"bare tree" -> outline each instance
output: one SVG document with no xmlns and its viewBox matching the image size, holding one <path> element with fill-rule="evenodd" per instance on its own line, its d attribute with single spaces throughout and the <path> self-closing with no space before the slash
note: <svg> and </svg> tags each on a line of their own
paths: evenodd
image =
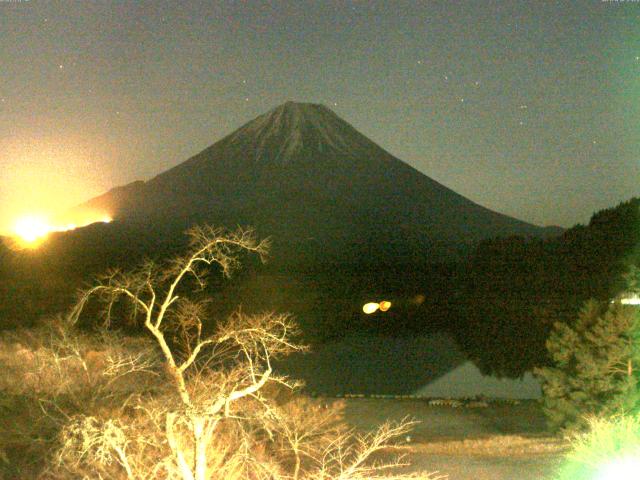
<svg viewBox="0 0 640 480">
<path fill-rule="evenodd" d="M 365 465 L 371 456 L 388 447 L 390 440 L 408 431 L 408 421 L 396 426 L 387 425 L 369 436 L 360 436 L 334 425 L 335 409 L 319 415 L 318 410 L 307 405 L 294 410 L 277 404 L 269 394 L 268 385 L 289 390 L 297 388 L 296 382 L 275 374 L 272 365 L 273 358 L 304 350 L 303 346 L 293 340 L 299 332 L 290 315 L 269 313 L 253 315 L 236 312 L 207 334 L 207 302 L 187 297 L 189 284 L 204 288 L 207 271 L 216 265 L 226 276 L 238 267 L 241 252 L 251 252 L 263 257 L 268 249 L 267 241 L 258 241 L 250 230 L 240 229 L 230 232 L 205 226 L 192 229 L 189 233 L 191 241 L 188 253 L 163 267 L 148 261 L 133 272 L 112 271 L 100 279 L 96 285 L 82 292 L 68 319 L 75 324 L 91 298 L 103 303 L 104 323 L 108 328 L 115 310 L 125 304 L 131 308 L 129 317 L 140 321 L 158 345 L 166 372 L 172 386 L 173 397 L 140 395 L 134 409 L 127 419 L 105 419 L 87 415 L 73 418 L 61 434 L 62 446 L 57 457 L 60 469 L 77 473 L 99 469 L 107 476 L 117 476 L 128 479 L 161 478 L 200 480 L 216 478 L 295 479 L 363 479 L 402 463 L 395 461 Z"/>
</svg>

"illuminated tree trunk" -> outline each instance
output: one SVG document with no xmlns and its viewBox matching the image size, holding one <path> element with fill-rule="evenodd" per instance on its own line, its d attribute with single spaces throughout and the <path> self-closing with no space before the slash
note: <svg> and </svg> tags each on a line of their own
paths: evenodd
<svg viewBox="0 0 640 480">
<path fill-rule="evenodd" d="M 193 426 L 194 440 L 195 445 L 194 462 L 195 480 L 206 480 L 207 466 L 207 460 L 206 449 L 208 441 L 209 440 L 205 434 L 205 419 L 202 417 L 196 417 L 192 419 Z"/>
<path fill-rule="evenodd" d="M 175 412 L 169 412 L 166 417 L 166 421 L 165 432 L 168 443 L 173 453 L 181 476 L 183 480 L 195 480 L 195 478 L 191 467 L 187 461 L 182 447 L 174 429 L 176 416 Z"/>
</svg>

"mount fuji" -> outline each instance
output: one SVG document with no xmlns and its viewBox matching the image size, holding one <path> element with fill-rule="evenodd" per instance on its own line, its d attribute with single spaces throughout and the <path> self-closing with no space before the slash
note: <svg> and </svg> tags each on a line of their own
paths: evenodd
<svg viewBox="0 0 640 480">
<path fill-rule="evenodd" d="M 259 237 L 270 236 L 274 239 L 274 256 L 289 259 L 376 259 L 380 262 L 406 263 L 443 250 L 443 246 L 470 243 L 486 238 L 511 235 L 546 236 L 557 233 L 556 229 L 539 227 L 493 211 L 479 205 L 430 178 L 392 155 L 363 135 L 325 106 L 317 104 L 287 102 L 256 118 L 191 158 L 145 182 L 140 181 L 114 189 L 76 208 L 108 212 L 116 221 L 162 233 L 163 237 L 172 236 L 196 223 L 254 226 Z"/>
</svg>

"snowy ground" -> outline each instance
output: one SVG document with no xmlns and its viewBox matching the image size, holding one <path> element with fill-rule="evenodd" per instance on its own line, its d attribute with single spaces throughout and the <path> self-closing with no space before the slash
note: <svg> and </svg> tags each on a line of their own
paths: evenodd
<svg viewBox="0 0 640 480">
<path fill-rule="evenodd" d="M 545 430 L 544 418 L 537 401 L 523 401 L 518 404 L 490 403 L 488 407 L 466 408 L 454 408 L 446 406 L 431 406 L 425 401 L 415 400 L 362 399 L 346 399 L 346 420 L 357 429 L 370 430 L 387 420 L 399 420 L 408 415 L 420 422 L 413 432 L 409 441 L 400 447 L 400 452 L 408 454 L 413 471 L 436 471 L 452 480 L 552 480 L 555 468 L 559 465 L 566 446 L 562 441 L 549 435 Z"/>
</svg>

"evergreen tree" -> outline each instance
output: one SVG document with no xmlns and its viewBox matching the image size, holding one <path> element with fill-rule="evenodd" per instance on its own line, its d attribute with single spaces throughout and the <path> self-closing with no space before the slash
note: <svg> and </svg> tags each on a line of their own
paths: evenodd
<svg viewBox="0 0 640 480">
<path fill-rule="evenodd" d="M 587 416 L 606 416 L 637 411 L 640 406 L 640 317 L 638 308 L 617 303 L 606 303 L 589 300 L 584 306 L 573 326 L 562 322 L 556 323 L 546 343 L 552 366 L 535 369 L 535 373 L 543 381 L 544 408 L 550 427 L 554 429 L 581 429 L 587 426 Z"/>
</svg>

